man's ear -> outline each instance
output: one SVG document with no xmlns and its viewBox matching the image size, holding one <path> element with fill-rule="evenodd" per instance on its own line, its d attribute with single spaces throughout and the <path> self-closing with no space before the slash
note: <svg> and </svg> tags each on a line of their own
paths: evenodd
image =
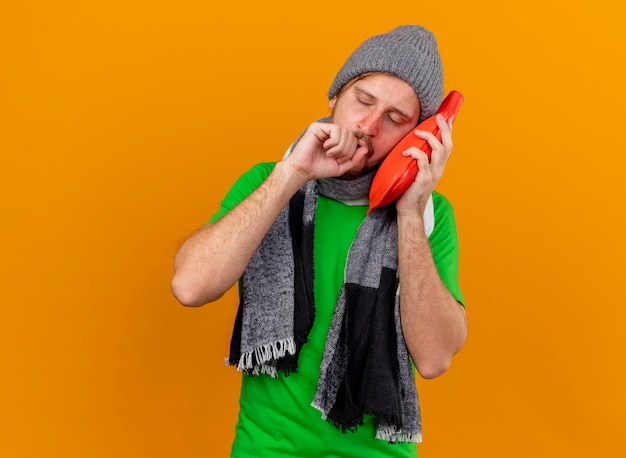
<svg viewBox="0 0 626 458">
<path fill-rule="evenodd" d="M 337 101 L 337 96 L 334 96 L 331 100 L 330 98 L 329 104 L 328 104 L 331 109 L 334 109 Z"/>
</svg>

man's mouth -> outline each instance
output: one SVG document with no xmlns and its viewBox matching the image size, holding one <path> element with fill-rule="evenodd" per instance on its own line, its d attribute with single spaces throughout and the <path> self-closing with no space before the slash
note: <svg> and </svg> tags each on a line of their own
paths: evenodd
<svg viewBox="0 0 626 458">
<path fill-rule="evenodd" d="M 354 134 L 357 139 L 362 140 L 366 143 L 368 150 L 368 152 L 366 156 L 370 156 L 374 153 L 372 141 L 369 135 L 366 134 L 360 131 L 358 131 L 354 133 Z"/>
</svg>

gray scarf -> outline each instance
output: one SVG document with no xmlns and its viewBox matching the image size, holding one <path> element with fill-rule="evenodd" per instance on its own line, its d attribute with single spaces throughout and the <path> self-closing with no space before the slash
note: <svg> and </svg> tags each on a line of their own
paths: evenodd
<svg viewBox="0 0 626 458">
<path fill-rule="evenodd" d="M 391 205 L 372 211 L 362 223 L 348 253 L 344 282 L 337 302 L 324 349 L 318 386 L 312 404 L 331 423 L 343 431 L 353 430 L 362 424 L 364 415 L 376 416 L 377 438 L 391 442 L 421 442 L 421 421 L 418 397 L 413 373 L 401 326 L 399 313 L 398 238 L 395 206 Z M 358 201 L 367 197 L 374 172 L 355 180 L 324 179 L 308 182 L 291 200 L 278 217 L 252 258 L 241 280 L 241 300 L 233 332 L 230 355 L 227 362 L 250 375 L 267 374 L 275 378 L 282 371 L 286 376 L 297 369 L 297 360 L 301 347 L 306 343 L 315 313 L 313 290 L 313 229 L 318 194 L 342 201 Z"/>
</svg>

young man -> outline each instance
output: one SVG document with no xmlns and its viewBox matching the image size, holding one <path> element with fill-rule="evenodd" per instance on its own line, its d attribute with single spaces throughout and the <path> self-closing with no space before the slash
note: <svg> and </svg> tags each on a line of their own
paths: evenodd
<svg viewBox="0 0 626 458">
<path fill-rule="evenodd" d="M 417 178 L 396 202 L 366 215 L 369 189 L 377 167 L 397 142 L 420 122 L 434 114 L 443 97 L 441 61 L 434 36 L 421 26 L 403 26 L 366 40 L 342 66 L 329 91 L 331 117 L 311 124 L 279 163 L 261 163 L 239 178 L 210 222 L 183 244 L 176 256 L 172 290 L 181 303 L 195 307 L 215 300 L 240 280 L 241 302 L 233 333 L 229 363 L 244 371 L 239 416 L 232 457 L 331 456 L 351 457 L 416 456 L 415 442 L 421 441 L 421 421 L 412 363 L 424 379 L 442 374 L 465 342 L 467 326 L 463 300 L 458 283 L 457 240 L 452 206 L 434 190 L 452 150 L 451 126 L 438 118 L 442 141 L 425 132 L 416 133 L 433 147 L 430 163 L 425 153 L 413 147 L 402 153 L 418 162 Z"/>
</svg>

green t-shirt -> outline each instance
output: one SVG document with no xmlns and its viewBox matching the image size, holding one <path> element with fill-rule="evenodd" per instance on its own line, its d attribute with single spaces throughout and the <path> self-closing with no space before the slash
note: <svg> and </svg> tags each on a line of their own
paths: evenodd
<svg viewBox="0 0 626 458">
<path fill-rule="evenodd" d="M 331 458 L 416 457 L 417 449 L 414 443 L 391 444 L 375 438 L 375 426 L 373 417 L 366 417 L 363 425 L 354 432 L 343 433 L 321 418 L 321 413 L 310 405 L 317 387 L 323 350 L 335 305 L 342 285 L 347 253 L 359 226 L 366 216 L 367 206 L 350 206 L 319 195 L 314 230 L 314 272 L 315 321 L 309 335 L 309 340 L 302 348 L 298 362 L 298 371 L 287 377 L 281 375 L 277 378 L 262 375 L 251 377 L 243 375 L 240 402 L 240 411 L 231 458 L 254 457 L 320 457 Z M 442 195 L 435 193 L 433 197 L 435 213 L 435 227 L 429 239 L 435 262 L 442 280 L 457 300 L 463 302 L 458 280 L 458 254 L 456 230 L 452 207 Z M 262 163 L 255 166 L 241 177 L 233 186 L 223 201 L 220 209 L 210 221 L 217 221 L 255 190 L 271 172 L 276 163 Z"/>
</svg>

